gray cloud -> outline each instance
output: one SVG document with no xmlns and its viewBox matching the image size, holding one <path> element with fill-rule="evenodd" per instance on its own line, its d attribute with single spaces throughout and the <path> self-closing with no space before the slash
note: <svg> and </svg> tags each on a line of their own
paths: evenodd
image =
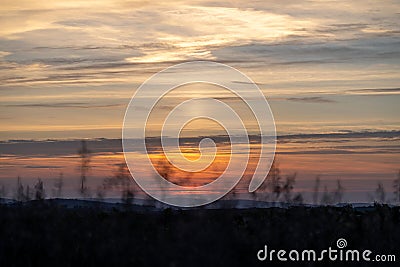
<svg viewBox="0 0 400 267">
<path fill-rule="evenodd" d="M 394 37 L 390 38 L 380 38 L 367 36 L 349 40 L 337 40 L 329 42 L 321 42 L 317 40 L 313 42 L 300 42 L 296 38 L 280 43 L 273 44 L 269 43 L 255 42 L 249 44 L 219 48 L 212 51 L 213 55 L 219 59 L 230 60 L 241 58 L 246 58 L 248 62 L 268 64 L 271 65 L 302 65 L 342 63 L 353 64 L 373 63 L 377 60 L 382 63 L 396 64 L 400 58 L 400 54 L 397 47 L 400 47 L 400 40 Z"/>
<path fill-rule="evenodd" d="M 94 104 L 78 102 L 62 102 L 60 103 L 36 103 L 24 104 L 20 104 L 4 105 L 7 107 L 15 107 L 40 108 L 82 108 L 86 109 L 91 108 L 111 108 L 124 106 L 124 104 L 106 104 L 100 105 L 102 104 Z"/>
<path fill-rule="evenodd" d="M 58 166 L 46 165 L 26 165 L 28 166 L 24 166 L 24 168 L 31 169 L 58 169 L 63 168 L 62 166 Z"/>
<path fill-rule="evenodd" d="M 292 97 L 290 98 L 285 99 L 287 100 L 297 102 L 315 103 L 334 103 L 338 101 L 336 101 L 322 97 Z"/>
<path fill-rule="evenodd" d="M 279 151 L 275 153 L 278 154 L 282 154 L 280 155 L 291 154 L 301 155 L 304 154 L 337 154 L 341 155 L 346 154 L 396 154 L 400 153 L 400 149 L 373 149 L 373 151 L 359 151 L 340 149 L 322 149 L 320 150 L 309 150 L 289 151 Z M 374 147 L 369 147 L 372 148 Z"/>
<path fill-rule="evenodd" d="M 16 156 L 41 156 L 46 157 L 51 156 L 76 155 L 77 151 L 80 146 L 80 140 L 57 141 L 53 140 L 49 141 L 37 141 L 12 140 L 0 142 L 0 155 L 9 157 Z M 397 142 L 400 137 L 400 131 L 376 131 L 372 132 L 360 132 L 340 133 L 308 134 L 286 135 L 278 136 L 279 143 L 300 143 L 302 139 L 304 144 L 310 143 L 310 148 L 315 148 L 314 142 L 324 142 L 335 143 L 336 140 L 340 144 L 352 139 L 367 139 L 371 138 L 384 140 L 392 143 Z M 356 151 L 342 147 L 327 147 L 327 151 L 318 150 L 299 152 L 294 153 L 314 153 L 318 154 L 325 153 L 335 154 L 342 153 L 400 153 L 398 145 L 393 145 L 386 149 L 380 145 L 371 145 L 369 151 L 362 151 L 367 147 L 362 147 Z M 88 140 L 88 146 L 93 153 L 122 153 L 122 148 L 121 139 L 109 139 L 104 138 Z M 185 138 L 181 138 L 180 143 L 189 145 L 198 143 L 203 137 L 189 137 Z M 227 136 L 221 135 L 216 136 L 206 136 L 213 139 L 217 143 L 225 143 L 230 140 Z M 148 146 L 157 149 L 160 143 L 160 138 L 147 138 Z M 250 136 L 249 138 L 255 143 L 259 142 L 259 136 Z M 139 140 L 131 140 L 134 142 Z M 352 148 L 357 149 L 357 147 Z"/>
<path fill-rule="evenodd" d="M 259 83 L 255 82 L 253 83 L 249 82 L 237 81 L 232 81 L 232 83 L 242 84 L 246 84 L 250 85 L 255 84 L 259 86 L 260 86 L 267 85 L 263 83 Z"/>
<path fill-rule="evenodd" d="M 347 92 L 354 93 L 389 93 L 400 93 L 400 88 L 374 88 L 370 89 L 359 89 L 347 90 Z"/>
<path fill-rule="evenodd" d="M 320 138 L 331 138 L 335 139 L 356 138 L 399 138 L 400 136 L 400 131 L 394 130 L 392 131 L 357 131 L 332 133 L 310 134 L 304 134 L 286 135 L 282 135 L 278 138 L 284 140 L 289 139 L 297 139 Z"/>
</svg>

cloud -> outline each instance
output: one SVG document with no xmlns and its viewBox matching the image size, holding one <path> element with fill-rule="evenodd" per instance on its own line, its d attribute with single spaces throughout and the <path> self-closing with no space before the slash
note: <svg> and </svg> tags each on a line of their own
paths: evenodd
<svg viewBox="0 0 400 267">
<path fill-rule="evenodd" d="M 347 92 L 352 93 L 369 94 L 395 94 L 400 93 L 400 88 L 373 88 L 371 89 L 357 89 L 347 90 Z"/>
<path fill-rule="evenodd" d="M 62 166 L 48 165 L 26 165 L 28 166 L 24 166 L 24 168 L 33 169 L 58 169 L 63 168 Z"/>
<path fill-rule="evenodd" d="M 311 149 L 303 153 L 353 153 L 356 149 L 360 153 L 396 153 L 400 153 L 399 148 L 397 144 L 400 137 L 400 131 L 382 131 L 362 132 L 338 133 L 304 134 L 288 135 L 277 136 L 279 143 L 299 143 L 302 139 L 304 144 L 310 144 L 310 148 L 314 148 L 316 143 L 326 142 L 325 147 L 329 152 L 325 152 L 320 150 L 316 151 Z M 80 146 L 80 140 L 68 140 L 64 141 L 60 140 L 40 141 L 31 140 L 27 141 L 23 140 L 12 140 L 8 141 L 0 142 L 0 155 L 9 157 L 14 156 L 27 156 L 32 155 L 44 157 L 55 156 L 67 156 L 76 155 L 77 151 Z M 98 139 L 87 140 L 88 146 L 92 152 L 96 154 L 107 153 L 122 153 L 122 148 L 121 139 L 109 139 L 104 138 Z M 328 147 L 335 143 L 341 144 L 345 141 L 352 140 L 367 140 L 371 138 L 376 141 L 380 139 L 394 143 L 386 148 L 381 145 L 355 146 L 350 147 L 340 146 Z M 180 143 L 184 145 L 189 145 L 198 144 L 203 137 L 185 137 L 180 139 Z M 211 138 L 217 143 L 227 143 L 230 139 L 225 135 L 207 136 Z M 147 138 L 146 141 L 150 147 L 156 149 L 160 142 L 160 138 Z M 259 136 L 249 136 L 255 145 L 259 142 Z M 369 147 L 369 151 L 360 151 L 360 149 L 365 149 Z M 134 145 L 136 140 L 132 140 Z"/>
<path fill-rule="evenodd" d="M 279 139 L 285 140 L 286 139 L 294 139 L 323 138 L 341 139 L 350 138 L 400 138 L 400 131 L 396 130 L 392 130 L 394 131 L 358 131 L 344 132 L 332 133 L 310 134 L 303 134 L 283 135 L 279 136 Z"/>
<path fill-rule="evenodd" d="M 287 100 L 297 102 L 315 103 L 334 103 L 338 101 L 336 101 L 322 97 L 290 97 L 292 98 L 287 98 Z"/>
<path fill-rule="evenodd" d="M 230 2 L 198 0 L 157 2 L 139 1 L 99 0 L 95 5 L 90 1 L 19 1 L 3 0 L 0 9 L 0 87 L 1 99 L 6 102 L 0 111 L 5 117 L 14 116 L 14 123 L 2 124 L 5 130 L 29 129 L 54 123 L 44 116 L 37 116 L 42 110 L 61 107 L 69 110 L 58 110 L 60 117 L 66 120 L 56 122 L 61 129 L 63 123 L 75 129 L 94 121 L 99 121 L 100 115 L 89 112 L 75 121 L 68 121 L 78 109 L 118 107 L 120 100 L 110 104 L 108 98 L 114 98 L 117 93 L 126 100 L 134 89 L 153 74 L 171 65 L 192 60 L 211 60 L 228 64 L 242 71 L 263 87 L 265 94 L 306 103 L 332 103 L 327 94 L 398 94 L 398 91 L 348 91 L 357 88 L 395 88 L 398 84 L 398 70 L 400 55 L 398 4 L 393 1 L 378 2 L 370 0 L 358 1 L 316 1 L 272 0 L 247 2 L 241 1 Z M 299 111 L 304 118 L 308 118 L 312 109 L 323 105 L 308 105 L 306 109 Z M 107 114 L 108 122 L 116 120 L 120 113 Z M 22 107 L 38 108 L 28 114 Z M 304 98 L 304 93 L 317 91 L 321 93 L 308 94 Z M 326 105 L 327 108 L 340 108 L 335 105 Z M 32 132 L 26 132 L 25 137 L 30 134 L 37 136 Z M 220 94 L 221 100 L 227 95 Z M 354 105 L 349 112 L 356 110 Z"/>
<path fill-rule="evenodd" d="M 396 154 L 400 153 L 400 149 L 374 149 L 371 147 L 374 150 L 370 151 L 366 151 L 358 150 L 359 151 L 340 149 L 329 149 L 313 150 L 309 150 L 287 151 L 277 151 L 276 154 L 281 155 L 308 155 L 313 154 L 311 155 L 325 154 L 323 155 L 330 154 L 336 155 L 353 154 Z"/>
<path fill-rule="evenodd" d="M 372 30 L 376 28 L 385 29 L 385 34 L 398 35 L 395 31 L 396 20 L 392 21 L 391 13 L 393 10 L 390 3 L 379 5 L 380 12 L 374 13 L 375 17 L 385 17 L 386 23 L 370 18 L 374 3 L 367 9 L 353 3 L 339 3 L 333 7 L 331 3 L 317 3 L 313 1 L 306 1 L 307 9 L 291 1 L 285 1 L 285 8 L 273 1 L 245 5 L 241 3 L 229 4 L 220 2 L 198 1 L 159 3 L 155 5 L 146 3 L 104 0 L 96 2 L 96 7 L 84 8 L 88 5 L 80 2 L 55 1 L 50 4 L 24 2 L 16 5 L 10 1 L 3 3 L 0 12 L 8 16 L 0 24 L 4 32 L 0 33 L 1 55 L 6 62 L 3 85 L 12 85 L 97 84 L 114 83 L 118 78 L 134 71 L 144 74 L 152 72 L 147 70 L 154 63 L 169 65 L 190 60 L 204 59 L 237 64 L 280 65 L 285 66 L 349 63 L 362 64 L 365 60 L 370 62 L 378 58 L 393 62 L 398 56 L 392 54 L 397 52 L 398 40 L 389 38 L 383 40 L 372 35 Z M 334 15 L 332 19 L 326 19 L 320 12 L 328 7 Z M 42 65 L 33 72 L 27 71 L 27 67 L 36 64 Z M 367 17 L 367 21 L 361 22 L 355 18 L 361 15 Z M 345 14 L 350 13 L 356 14 L 354 18 Z"/>
<path fill-rule="evenodd" d="M 258 86 L 263 86 L 268 84 L 262 83 L 253 82 L 255 83 L 248 82 L 238 81 L 232 81 L 232 83 L 243 84 L 249 85 L 253 85 L 254 84 Z"/>
<path fill-rule="evenodd" d="M 186 60 L 197 58 L 206 58 L 213 59 L 210 53 L 212 48 L 229 45 L 233 43 L 244 43 L 248 40 L 265 40 L 295 34 L 298 28 L 310 27 L 313 23 L 304 19 L 298 20 L 286 14 L 273 13 L 263 10 L 217 6 L 204 6 L 194 3 L 173 3 L 169 5 L 159 4 L 155 6 L 142 5 L 138 8 L 128 9 L 114 3 L 110 13 L 110 1 L 106 3 L 98 4 L 94 8 L 86 9 L 64 2 L 58 2 L 58 5 L 49 5 L 47 9 L 36 8 L 41 5 L 25 4 L 30 7 L 29 11 L 17 11 L 10 5 L 3 5 L 4 14 L 9 14 L 8 18 L 1 22 L 3 32 L 0 32 L 5 42 L 20 42 L 20 46 L 31 48 L 41 48 L 42 52 L 37 50 L 30 56 L 40 61 L 40 56 L 47 57 L 55 53 L 59 55 L 69 55 L 78 56 L 82 53 L 91 54 L 96 52 L 89 50 L 100 50 L 104 52 L 110 52 L 114 57 L 125 53 L 125 59 L 130 62 L 157 62 Z M 30 53 L 30 48 L 17 51 L 19 55 Z M 81 51 L 80 47 L 92 48 Z M 100 58 L 108 53 L 99 53 Z M 53 51 L 52 47 L 62 48 Z M 5 46 L 12 50 L 13 46 Z M 72 11 L 70 6 L 75 6 Z M 26 54 L 23 58 L 29 58 Z"/>
<path fill-rule="evenodd" d="M 63 103 L 38 103 L 24 104 L 20 104 L 4 105 L 7 107 L 17 107 L 38 108 L 81 108 L 85 109 L 92 108 L 111 108 L 124 106 L 124 104 L 102 104 L 104 105 L 98 104 L 83 103 L 77 102 L 69 102 L 71 103 L 65 102 L 61 102 Z"/>
<path fill-rule="evenodd" d="M 399 60 L 400 56 L 397 48 L 400 44 L 399 39 L 393 38 L 378 38 L 366 36 L 348 40 L 335 40 L 328 42 L 323 42 L 315 38 L 302 42 L 295 38 L 287 38 L 285 42 L 280 43 L 262 42 L 253 42 L 241 45 L 233 45 L 217 48 L 212 50 L 212 54 L 219 60 L 247 59 L 247 62 L 277 66 L 297 65 L 299 66 L 306 65 L 317 66 L 323 64 L 348 64 L 352 65 L 369 64 L 373 64 L 377 59 L 381 63 L 392 64 L 396 64 L 395 59 Z"/>
</svg>

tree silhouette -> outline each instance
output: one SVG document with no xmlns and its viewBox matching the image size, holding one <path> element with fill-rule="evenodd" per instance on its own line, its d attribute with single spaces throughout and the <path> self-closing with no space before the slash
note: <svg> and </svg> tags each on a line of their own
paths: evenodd
<svg viewBox="0 0 400 267">
<path fill-rule="evenodd" d="M 63 180 L 63 172 L 60 172 L 59 176 L 54 183 L 53 187 L 54 187 L 53 195 L 57 198 L 60 198 L 62 196 Z"/>
<path fill-rule="evenodd" d="M 321 203 L 325 205 L 329 205 L 333 203 L 333 201 L 331 195 L 328 190 L 327 186 L 325 184 L 324 189 L 324 191 L 321 199 Z"/>
<path fill-rule="evenodd" d="M 25 196 L 24 189 L 23 185 L 21 181 L 21 177 L 19 175 L 17 178 L 17 182 L 15 195 L 15 199 L 20 202 L 25 200 Z"/>
<path fill-rule="evenodd" d="M 104 185 L 100 185 L 99 187 L 98 185 L 96 192 L 96 196 L 97 200 L 103 201 L 102 200 L 104 199 L 105 195 L 105 187 Z"/>
<path fill-rule="evenodd" d="M 395 199 L 394 199 L 396 203 L 400 203 L 400 169 L 397 176 L 398 177 L 394 180 L 393 184 L 394 192 Z"/>
<path fill-rule="evenodd" d="M 271 193 L 272 199 L 273 201 L 277 201 L 280 195 L 281 191 L 282 183 L 281 179 L 280 170 L 276 161 L 274 160 L 267 176 L 263 183 L 260 186 L 253 195 L 254 200 L 255 199 L 260 199 L 260 194 L 261 196 L 261 200 L 265 201 L 269 200 L 269 193 Z"/>
<path fill-rule="evenodd" d="M 2 184 L 0 188 L 0 198 L 5 198 L 7 193 L 6 192 L 6 188 L 4 184 Z"/>
<path fill-rule="evenodd" d="M 375 191 L 375 195 L 376 197 L 375 201 L 378 201 L 378 203 L 382 203 L 381 204 L 386 202 L 386 193 L 383 185 L 380 181 L 378 184 L 378 186 Z"/>
<path fill-rule="evenodd" d="M 276 202 L 279 198 L 282 191 L 282 184 L 281 179 L 280 170 L 278 167 L 276 162 L 274 161 L 272 165 L 269 173 L 267 177 L 267 181 L 269 178 L 269 187 L 272 193 L 273 197 L 273 198 Z"/>
<path fill-rule="evenodd" d="M 269 196 L 271 195 L 274 202 L 281 201 L 288 203 L 294 203 L 299 204 L 303 203 L 303 196 L 299 193 L 293 196 L 293 191 L 296 179 L 297 173 L 291 175 L 287 175 L 283 182 L 280 170 L 275 160 L 272 164 L 269 172 L 265 180 L 258 189 L 258 190 L 251 194 L 252 199 L 259 200 L 260 193 L 262 196 L 261 200 L 265 201 L 269 200 Z"/>
<path fill-rule="evenodd" d="M 39 177 L 38 180 L 34 187 L 35 189 L 35 199 L 38 200 L 43 200 L 45 197 L 44 187 L 43 182 Z"/>
<path fill-rule="evenodd" d="M 336 203 L 340 203 L 342 200 L 345 188 L 344 190 L 344 186 L 343 188 L 341 181 L 339 179 L 336 181 L 337 185 L 337 186 L 333 194 L 333 202 Z"/>
<path fill-rule="evenodd" d="M 166 157 L 165 158 L 161 158 L 158 162 L 156 166 L 156 169 L 160 176 L 164 178 L 166 180 L 171 182 L 175 182 L 173 180 L 175 175 L 174 174 L 174 170 L 169 162 Z M 154 176 L 156 182 L 161 194 L 160 197 L 161 200 L 165 200 L 166 194 L 166 190 L 167 190 L 161 180 L 156 176 L 155 177 Z"/>
<path fill-rule="evenodd" d="M 284 184 L 282 185 L 281 190 L 283 194 L 284 197 L 284 201 L 288 203 L 292 203 L 292 190 L 293 192 L 296 176 L 297 175 L 296 173 L 292 175 L 286 177 L 286 180 Z"/>
<path fill-rule="evenodd" d="M 78 151 L 78 154 L 81 160 L 80 163 L 80 192 L 83 197 L 86 197 L 88 194 L 88 188 L 86 184 L 87 180 L 87 175 L 91 167 L 90 165 L 91 161 L 91 152 L 87 147 L 87 143 L 84 139 L 81 142 L 81 147 Z"/>
<path fill-rule="evenodd" d="M 318 204 L 319 202 L 319 198 L 320 182 L 320 176 L 316 176 L 314 188 L 313 193 L 313 202 L 314 204 Z"/>
<path fill-rule="evenodd" d="M 132 181 L 130 173 L 128 168 L 125 162 L 123 163 L 118 164 L 117 168 L 113 176 L 105 179 L 103 185 L 104 183 L 104 188 L 119 188 L 121 191 L 121 198 L 124 204 L 131 204 L 133 200 L 134 196 L 134 190 L 132 186 Z"/>
<path fill-rule="evenodd" d="M 30 201 L 31 199 L 31 194 L 29 185 L 27 185 L 26 188 L 25 192 L 26 190 L 26 192 L 24 196 L 24 201 Z"/>
<path fill-rule="evenodd" d="M 325 205 L 329 205 L 336 204 L 341 202 L 344 194 L 345 189 L 342 185 L 341 181 L 338 179 L 336 182 L 336 188 L 331 192 L 329 192 L 327 186 L 324 186 L 324 191 L 321 199 L 321 203 Z"/>
</svg>

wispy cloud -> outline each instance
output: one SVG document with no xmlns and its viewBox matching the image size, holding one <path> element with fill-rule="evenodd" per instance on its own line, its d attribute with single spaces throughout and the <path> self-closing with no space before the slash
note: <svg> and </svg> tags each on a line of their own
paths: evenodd
<svg viewBox="0 0 400 267">
<path fill-rule="evenodd" d="M 325 103 L 344 102 L 332 96 L 358 94 L 363 95 L 398 94 L 400 52 L 400 23 L 398 19 L 399 5 L 394 1 L 377 2 L 372 0 L 355 1 L 343 0 L 334 2 L 328 1 L 236 1 L 232 2 L 191 0 L 187 1 L 176 0 L 164 2 L 100 0 L 94 5 L 92 1 L 16 1 L 4 0 L 0 7 L 0 96 L 3 102 L 0 111 L 4 117 L 14 117 L 1 125 L 8 131 L 57 125 L 58 129 L 64 125 L 76 129 L 93 121 L 96 126 L 102 121 L 106 129 L 114 121 L 120 120 L 123 104 L 140 84 L 153 74 L 173 64 L 193 60 L 211 60 L 229 64 L 250 76 L 267 96 L 275 96 L 290 101 L 274 101 L 289 105 L 279 110 L 285 119 L 295 119 L 285 114 L 293 102 L 304 103 L 305 109 L 295 111 L 306 121 L 315 113 L 315 108 L 340 108 L 335 105 L 305 105 L 309 103 Z M 387 101 L 385 117 L 393 117 L 393 102 Z M 97 108 L 110 109 L 107 122 L 102 114 L 93 111 Z M 57 119 L 53 120 L 40 110 L 54 109 Z M 72 123 L 70 118 L 76 117 L 76 109 L 88 109 Z M 235 100 L 219 92 L 216 98 Z M 356 114 L 357 109 L 354 104 L 347 112 Z M 365 90 L 355 88 L 390 88 Z M 31 108 L 29 114 L 23 108 Z"/>
<path fill-rule="evenodd" d="M 372 88 L 370 89 L 355 89 L 349 90 L 346 92 L 352 93 L 369 94 L 396 94 L 400 93 L 400 88 Z"/>
<path fill-rule="evenodd" d="M 24 168 L 31 169 L 59 169 L 63 168 L 62 166 L 48 165 L 28 165 L 24 166 Z"/>
<path fill-rule="evenodd" d="M 278 137 L 279 144 L 286 144 L 290 143 L 297 144 L 302 140 L 304 145 L 301 150 L 294 151 L 290 151 L 290 153 L 311 153 L 315 154 L 324 153 L 336 154 L 359 153 L 400 153 L 400 149 L 398 142 L 400 135 L 400 131 L 377 131 L 373 132 L 361 132 L 339 133 L 286 135 Z M 7 157 L 19 155 L 24 156 L 28 155 L 45 157 L 54 156 L 63 156 L 75 155 L 80 145 L 81 140 L 53 141 L 55 140 L 45 141 L 36 141 L 12 140 L 14 141 L 0 142 L 0 155 Z M 120 139 L 93 139 L 87 141 L 90 148 L 94 154 L 111 153 L 122 153 L 122 145 Z M 382 143 L 376 144 L 358 145 L 346 146 L 342 145 L 343 141 L 351 144 L 355 141 L 360 140 L 371 140 L 369 139 L 380 140 L 389 144 L 385 147 Z M 204 137 L 185 137 L 180 140 L 182 144 L 191 146 L 198 143 Z M 159 151 L 160 140 L 157 138 L 148 138 L 147 141 L 149 147 Z M 227 144 L 230 137 L 218 135 L 209 137 L 221 144 Z M 259 144 L 259 136 L 249 136 L 254 144 Z M 315 150 L 315 144 L 321 145 L 321 150 Z M 279 153 L 289 153 L 281 150 Z"/>
<path fill-rule="evenodd" d="M 287 100 L 292 101 L 298 102 L 315 103 L 333 103 L 338 102 L 331 99 L 329 99 L 322 97 L 290 97 L 292 98 L 287 98 Z"/>
<path fill-rule="evenodd" d="M 111 108 L 124 106 L 124 104 L 96 104 L 84 103 L 74 102 L 68 103 L 62 102 L 64 103 L 36 103 L 24 104 L 4 105 L 7 107 L 17 107 L 38 108 L 82 108 L 86 109 L 91 108 Z"/>
</svg>

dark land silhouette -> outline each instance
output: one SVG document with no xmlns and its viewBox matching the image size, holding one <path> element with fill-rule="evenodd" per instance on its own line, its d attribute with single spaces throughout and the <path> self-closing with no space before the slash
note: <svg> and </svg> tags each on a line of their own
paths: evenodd
<svg viewBox="0 0 400 267">
<path fill-rule="evenodd" d="M 36 200 L 27 202 L 0 205 L 0 266 L 283 266 L 283 262 L 259 262 L 255 254 L 266 245 L 275 249 L 310 249 L 319 250 L 326 249 L 330 246 L 336 248 L 336 239 L 343 238 L 347 239 L 349 249 L 369 249 L 375 254 L 398 254 L 398 245 L 400 241 L 400 208 L 377 204 L 373 206 L 360 208 L 327 206 L 321 207 L 294 206 L 289 208 L 239 209 L 209 209 L 201 208 L 184 210 L 180 209 L 156 209 L 142 206 L 71 200 Z M 343 263 L 326 261 L 317 265 L 331 266 L 342 266 Z M 359 262 L 354 266 L 376 266 L 363 262 Z M 303 266 L 317 266 L 315 262 L 302 263 Z M 286 266 L 293 266 L 294 262 L 287 262 Z M 378 264 L 385 267 L 391 263 Z"/>
<path fill-rule="evenodd" d="M 256 253 L 266 245 L 273 249 L 297 250 L 312 249 L 318 251 L 331 247 L 336 248 L 336 242 L 340 237 L 347 240 L 349 249 L 370 250 L 375 254 L 395 255 L 399 261 L 398 248 L 400 241 L 400 207 L 395 205 L 399 203 L 400 189 L 400 171 L 393 183 L 393 191 L 387 192 L 380 181 L 370 195 L 370 203 L 359 207 L 341 203 L 347 186 L 339 179 L 334 188 L 328 188 L 316 176 L 313 190 L 312 205 L 304 203 L 303 195 L 295 190 L 296 174 L 283 175 L 275 161 L 266 180 L 256 192 L 245 195 L 245 200 L 240 198 L 244 196 L 237 186 L 221 200 L 203 207 L 188 209 L 173 208 L 148 198 L 142 199 L 139 206 L 138 201 L 144 195 L 134 182 L 124 161 L 117 165 L 113 174 L 105 178 L 103 184 L 93 189 L 87 183 L 91 167 L 91 151 L 83 141 L 78 152 L 80 162 L 77 171 L 80 175 L 76 188 L 83 200 L 62 199 L 64 179 L 62 172 L 52 185 L 46 185 L 39 177 L 34 186 L 24 185 L 21 178 L 17 177 L 12 199 L 3 198 L 7 189 L 2 185 L 0 193 L 0 266 L 191 266 L 293 266 L 296 262 L 259 262 Z M 344 262 L 333 262 L 326 260 L 322 262 L 305 262 L 295 265 L 310 266 L 342 266 Z M 111 203 L 105 198 L 109 190 L 118 190 L 120 197 L 119 203 Z M 171 179 L 171 172 L 167 164 L 157 166 L 161 175 L 166 179 Z M 376 266 L 372 263 L 351 262 L 352 266 Z M 396 266 L 396 263 L 379 263 L 379 266 Z M 247 206 L 243 208 L 244 201 Z"/>
</svg>

